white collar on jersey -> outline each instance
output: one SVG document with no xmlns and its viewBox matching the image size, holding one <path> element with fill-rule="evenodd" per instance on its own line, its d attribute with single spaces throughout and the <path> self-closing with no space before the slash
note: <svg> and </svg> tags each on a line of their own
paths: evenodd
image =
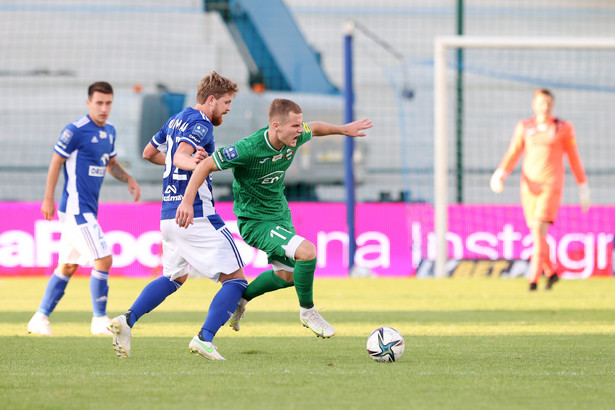
<svg viewBox="0 0 615 410">
<path fill-rule="evenodd" d="M 265 130 L 264 134 L 264 138 L 268 146 L 274 151 L 278 153 L 282 151 L 283 150 L 285 146 L 284 146 L 279 150 L 275 149 L 272 145 L 268 138 L 268 130 Z"/>
</svg>

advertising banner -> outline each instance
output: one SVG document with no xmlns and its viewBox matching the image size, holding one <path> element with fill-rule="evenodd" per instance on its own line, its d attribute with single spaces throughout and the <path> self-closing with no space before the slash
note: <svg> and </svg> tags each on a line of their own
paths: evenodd
<svg viewBox="0 0 615 410">
<path fill-rule="evenodd" d="M 369 269 L 377 277 L 406 277 L 416 275 L 419 265 L 428 266 L 435 256 L 435 237 L 433 233 L 433 208 L 427 204 L 381 203 L 361 203 L 356 208 L 356 247 L 355 264 Z M 532 251 L 532 241 L 519 206 L 460 205 L 449 207 L 449 258 L 457 260 L 528 260 Z M 593 207 L 588 214 L 582 214 L 578 208 L 563 206 L 557 222 L 550 230 L 548 238 L 552 259 L 566 278 L 586 278 L 592 275 L 613 276 L 613 241 L 615 229 L 615 207 Z M 99 206 L 99 222 L 113 251 L 112 275 L 132 277 L 160 276 L 162 251 L 159 229 L 160 203 L 106 203 Z M 50 275 L 56 266 L 61 228 L 58 221 L 45 221 L 40 214 L 40 203 L 22 203 L 0 202 L 0 276 Z M 341 203 L 298 202 L 290 204 L 297 233 L 314 243 L 317 248 L 317 277 L 346 277 L 348 273 L 348 240 L 345 205 Z M 269 268 L 266 255 L 242 242 L 230 202 L 216 204 L 216 209 L 233 233 L 246 266 L 246 274 L 252 277 Z M 479 264 L 481 274 L 485 274 L 485 266 L 505 266 L 501 264 Z M 82 268 L 79 274 L 88 274 L 90 269 Z M 430 276 L 426 267 L 421 276 Z"/>
</svg>

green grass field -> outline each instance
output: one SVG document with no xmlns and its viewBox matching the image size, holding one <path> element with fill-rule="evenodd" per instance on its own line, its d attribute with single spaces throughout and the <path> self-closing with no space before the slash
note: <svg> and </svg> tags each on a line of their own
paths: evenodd
<svg viewBox="0 0 615 410">
<path fill-rule="evenodd" d="M 615 409 L 615 279 L 558 282 L 553 291 L 528 294 L 525 280 L 477 279 L 420 280 L 412 279 L 318 279 L 315 284 L 316 304 L 337 330 L 336 337 L 325 340 L 317 338 L 299 324 L 296 296 L 292 288 L 265 295 L 251 302 L 238 334 L 225 325 L 214 340 L 226 362 L 213 362 L 190 354 L 187 345 L 200 328 L 212 297 L 219 285 L 206 280 L 193 279 L 155 311 L 143 317 L 133 329 L 132 358 L 119 360 L 112 350 L 110 337 L 89 336 L 90 308 L 88 279 L 74 278 L 51 318 L 54 337 L 29 336 L 25 325 L 39 304 L 47 279 L 0 279 L 0 408 L 36 408 L 81 409 L 85 408 L 142 409 L 186 408 L 229 409 L 442 409 L 492 409 L 496 408 L 551 409 Z M 364 349 L 368 334 L 381 325 L 393 326 L 405 336 L 406 354 L 396 363 L 373 362 Z M 128 308 L 148 280 L 110 279 L 109 315 L 116 315 Z"/>
</svg>

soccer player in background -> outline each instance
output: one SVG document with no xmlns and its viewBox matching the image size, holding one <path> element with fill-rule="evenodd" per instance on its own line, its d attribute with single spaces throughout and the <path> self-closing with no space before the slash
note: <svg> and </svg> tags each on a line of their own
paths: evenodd
<svg viewBox="0 0 615 410">
<path fill-rule="evenodd" d="M 522 168 L 520 194 L 524 215 L 533 239 L 533 254 L 531 258 L 529 277 L 529 291 L 535 291 L 543 271 L 548 279 L 545 289 L 549 290 L 560 279 L 551 262 L 549 248 L 546 238 L 549 227 L 555 222 L 562 199 L 565 172 L 563 156 L 567 154 L 571 169 L 579 186 L 580 202 L 584 213 L 590 207 L 590 193 L 585 172 L 577 148 L 574 129 L 571 123 L 551 115 L 554 104 L 554 98 L 551 92 L 545 89 L 540 89 L 534 92 L 532 103 L 535 116 L 518 122 L 509 148 L 491 178 L 490 187 L 496 193 L 502 192 L 504 180 L 515 167 L 521 155 L 525 152 Z"/>
<path fill-rule="evenodd" d="M 215 151 L 213 128 L 222 124 L 224 115 L 230 111 L 231 102 L 238 90 L 236 83 L 213 72 L 201 79 L 198 86 L 196 106 L 188 107 L 168 120 L 143 151 L 143 157 L 153 163 L 165 166 L 163 176 L 163 192 L 160 227 L 162 235 L 163 257 L 163 275 L 147 285 L 127 312 L 111 321 L 110 328 L 114 334 L 113 344 L 118 357 L 129 357 L 131 352 L 131 329 L 140 317 L 154 309 L 184 284 L 192 270 L 222 283 L 221 287 L 211 302 L 206 319 L 200 331 L 189 343 L 189 350 L 211 360 L 225 360 L 218 352 L 213 343 L 214 336 L 235 310 L 247 284 L 243 269 L 243 264 L 231 233 L 215 210 L 211 182 L 209 178 L 202 180 L 196 188 L 191 210 L 194 217 L 188 229 L 181 229 L 174 221 L 177 208 L 181 201 L 193 171 L 199 162 Z"/>
<path fill-rule="evenodd" d="M 284 177 L 295 156 L 298 147 L 309 141 L 313 137 L 335 134 L 342 134 L 352 137 L 365 136 L 362 131 L 372 127 L 371 121 L 364 119 L 339 126 L 321 122 L 304 123 L 300 106 L 294 102 L 286 99 L 274 99 L 269 108 L 269 125 L 232 145 L 221 148 L 197 166 L 185 192 L 183 200 L 177 209 L 176 222 L 180 227 L 189 228 L 194 218 L 193 204 L 199 187 L 215 170 L 233 169 L 234 212 L 238 220 L 238 226 L 243 240 L 251 246 L 264 251 L 273 268 L 262 273 L 249 284 L 230 322 L 234 330 L 239 330 L 239 321 L 243 315 L 246 302 L 265 293 L 294 285 L 300 303 L 300 322 L 318 336 L 325 338 L 335 335 L 335 330 L 316 310 L 313 300 L 313 282 L 316 265 L 316 248 L 313 243 L 296 234 L 287 200 L 284 195 Z"/>
<path fill-rule="evenodd" d="M 46 220 L 50 220 L 56 215 L 54 192 L 62 167 L 65 181 L 58 209 L 58 216 L 61 223 L 61 235 L 58 265 L 48 282 L 41 304 L 27 326 L 28 332 L 43 335 L 52 335 L 49 321 L 49 317 L 64 294 L 69 280 L 81 265 L 93 263 L 90 279 L 90 286 L 93 310 L 91 333 L 97 335 L 111 334 L 107 328 L 109 319 L 106 311 L 108 291 L 108 278 L 112 263 L 112 252 L 97 221 L 99 193 L 106 171 L 120 181 L 127 183 L 130 192 L 136 202 L 140 197 L 140 188 L 136 180 L 127 173 L 117 161 L 115 149 L 116 131 L 113 125 L 107 122 L 113 104 L 113 88 L 108 82 L 96 82 L 89 86 L 86 104 L 89 110 L 89 114 L 66 126 L 55 144 L 54 151 L 48 171 L 45 194 L 41 210 Z"/>
</svg>

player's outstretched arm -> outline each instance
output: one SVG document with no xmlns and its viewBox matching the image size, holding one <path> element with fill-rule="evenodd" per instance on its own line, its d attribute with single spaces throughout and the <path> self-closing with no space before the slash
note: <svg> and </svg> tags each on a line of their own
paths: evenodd
<svg viewBox="0 0 615 410">
<path fill-rule="evenodd" d="M 175 221 L 181 227 L 188 228 L 189 225 L 193 223 L 194 213 L 193 207 L 195 198 L 199 188 L 210 174 L 218 169 L 212 157 L 208 157 L 197 165 L 189 181 L 182 200 L 177 209 Z"/>
<path fill-rule="evenodd" d="M 362 137 L 366 135 L 365 131 L 373 126 L 372 122 L 366 118 L 352 122 L 342 125 L 335 125 L 324 122 L 316 121 L 318 122 L 310 122 L 309 125 L 312 131 L 312 135 L 316 137 L 337 134 L 346 135 L 352 137 Z"/>
<path fill-rule="evenodd" d="M 54 152 L 48 171 L 46 186 L 43 202 L 41 208 L 41 212 L 46 220 L 51 220 L 55 215 L 55 204 L 54 193 L 61 169 L 66 160 L 67 159 Z"/>
<path fill-rule="evenodd" d="M 126 172 L 117 160 L 115 156 L 109 160 L 107 166 L 107 170 L 113 177 L 122 182 L 127 183 L 130 194 L 134 197 L 135 202 L 140 199 L 140 187 L 136 180 Z"/>
</svg>

